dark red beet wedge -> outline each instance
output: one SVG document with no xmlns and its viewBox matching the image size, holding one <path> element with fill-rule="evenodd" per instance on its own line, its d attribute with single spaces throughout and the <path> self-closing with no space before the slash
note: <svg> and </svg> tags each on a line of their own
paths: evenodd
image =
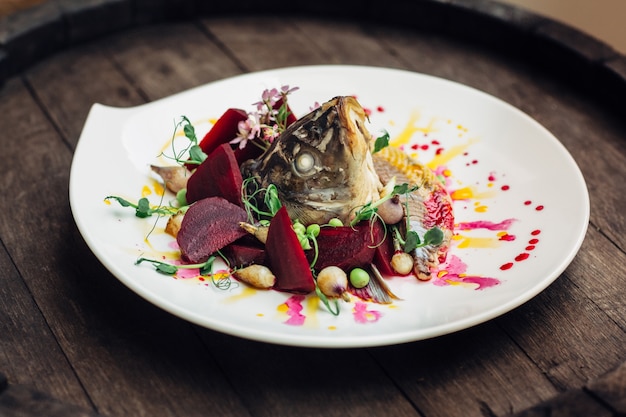
<svg viewBox="0 0 626 417">
<path fill-rule="evenodd" d="M 232 108 L 228 108 L 225 112 L 216 122 L 199 143 L 200 148 L 208 155 L 212 153 L 217 147 L 234 139 L 238 134 L 238 123 L 247 119 L 248 115 L 244 110 Z"/>
<path fill-rule="evenodd" d="M 237 205 L 242 206 L 241 192 L 243 179 L 236 159 L 234 153 L 229 144 L 222 144 L 216 148 L 198 168 L 193 173 L 189 178 L 187 185 L 187 192 L 186 197 L 189 204 L 205 198 L 218 196 L 223 198 L 232 203 Z"/>
<path fill-rule="evenodd" d="M 262 265 L 265 261 L 265 248 L 260 244 L 248 243 L 244 238 L 237 241 L 225 247 L 223 252 L 230 264 L 230 268 L 236 268 L 245 267 L 254 264 Z"/>
<path fill-rule="evenodd" d="M 318 271 L 328 266 L 336 266 L 347 272 L 356 267 L 365 267 L 372 263 L 377 245 L 381 244 L 384 237 L 384 229 L 380 222 L 377 221 L 373 223 L 367 222 L 361 222 L 353 228 L 348 226 L 338 227 L 326 227 L 322 228 L 317 239 L 319 249 L 319 253 L 317 261 L 314 267 Z M 308 253 L 307 256 L 312 260 L 314 253 Z"/>
<path fill-rule="evenodd" d="M 303 294 L 307 294 L 315 290 L 315 285 L 312 273 L 309 267 L 309 263 L 293 229 L 291 220 L 284 205 L 275 215 L 271 220 L 266 243 L 266 254 L 269 267 L 276 277 L 276 283 L 274 289 L 281 291 Z"/>
<path fill-rule="evenodd" d="M 220 197 L 213 197 L 200 200 L 190 206 L 184 217 L 176 239 L 181 251 L 182 259 L 189 263 L 199 263 L 204 262 L 214 253 L 247 234 L 238 224 L 247 220 L 247 215 L 244 209 Z"/>
<path fill-rule="evenodd" d="M 379 245 L 376 246 L 373 259 L 373 263 L 378 269 L 381 274 L 385 276 L 393 276 L 398 275 L 393 269 L 391 265 L 391 260 L 394 254 L 393 240 L 391 235 L 392 231 L 388 231 L 384 241 Z"/>
</svg>

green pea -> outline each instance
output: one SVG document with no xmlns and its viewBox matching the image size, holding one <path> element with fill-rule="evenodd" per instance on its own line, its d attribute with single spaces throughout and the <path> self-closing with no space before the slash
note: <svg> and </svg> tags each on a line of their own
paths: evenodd
<svg viewBox="0 0 626 417">
<path fill-rule="evenodd" d="M 311 236 L 317 237 L 319 235 L 320 231 L 320 226 L 317 224 L 310 224 L 306 229 L 306 235 Z"/>
<path fill-rule="evenodd" d="M 342 221 L 340 219 L 336 218 L 333 218 L 329 220 L 328 225 L 334 227 L 342 227 L 343 225 Z"/>
<path fill-rule="evenodd" d="M 293 228 L 297 235 L 304 235 L 306 231 L 306 227 L 301 223 L 298 221 L 297 221 L 293 224 Z"/>
<path fill-rule="evenodd" d="M 306 236 L 302 236 L 300 237 L 299 238 L 299 242 L 301 246 L 304 250 L 307 250 L 312 249 L 309 240 Z"/>
<path fill-rule="evenodd" d="M 181 207 L 189 205 L 188 204 L 186 198 L 187 189 L 186 188 L 182 188 L 184 189 L 179 190 L 176 195 L 176 199 L 178 203 Z"/>
<path fill-rule="evenodd" d="M 356 288 L 362 288 L 368 285 L 370 278 L 369 273 L 363 269 L 359 268 L 355 268 L 350 272 L 349 279 L 351 284 Z"/>
</svg>

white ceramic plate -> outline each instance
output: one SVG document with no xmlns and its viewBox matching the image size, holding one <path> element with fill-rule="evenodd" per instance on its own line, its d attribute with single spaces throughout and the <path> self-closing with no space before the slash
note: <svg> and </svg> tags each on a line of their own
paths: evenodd
<svg viewBox="0 0 626 417">
<path fill-rule="evenodd" d="M 316 347 L 358 347 L 384 345 L 421 340 L 457 331 L 492 319 L 531 299 L 556 279 L 570 263 L 583 241 L 589 219 L 589 203 L 585 182 L 577 165 L 559 141 L 533 119 L 498 99 L 468 87 L 426 75 L 390 69 L 349 66 L 312 66 L 281 69 L 243 75 L 203 86 L 146 105 L 122 109 L 93 105 L 74 155 L 70 184 L 70 201 L 75 220 L 87 244 L 105 266 L 130 289 L 161 308 L 198 325 L 240 337 L 280 344 Z M 284 85 L 297 86 L 301 89 L 290 96 L 290 104 L 296 115 L 304 115 L 315 102 L 323 102 L 337 95 L 356 95 L 363 106 L 371 111 L 370 130 L 375 134 L 385 128 L 395 142 L 443 175 L 455 200 L 457 235 L 447 261 L 436 279 L 425 283 L 408 278 L 393 277 L 388 283 L 403 300 L 387 305 L 357 302 L 343 303 L 339 316 L 330 315 L 313 296 L 299 297 L 272 291 L 255 291 L 237 283 L 226 290 L 193 276 L 176 278 L 159 274 L 150 265 L 134 265 L 140 256 L 169 260 L 178 255 L 172 239 L 162 232 L 164 224 L 161 220 L 151 234 L 155 219 L 139 220 L 131 210 L 103 202 L 106 196 L 115 195 L 136 200 L 145 194 L 152 202 L 159 203 L 159 186 L 147 165 L 164 161 L 158 156 L 172 136 L 175 123 L 183 114 L 193 122 L 200 136 L 211 127 L 209 120 L 219 117 L 229 106 L 252 111 L 263 90 Z"/>
</svg>

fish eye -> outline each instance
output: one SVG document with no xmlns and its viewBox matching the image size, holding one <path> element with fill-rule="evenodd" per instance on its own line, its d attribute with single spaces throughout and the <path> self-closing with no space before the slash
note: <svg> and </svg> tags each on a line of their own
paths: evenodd
<svg viewBox="0 0 626 417">
<path fill-rule="evenodd" d="M 296 170 L 301 174 L 306 174 L 310 172 L 313 168 L 315 164 L 315 158 L 310 153 L 306 152 L 302 152 L 296 157 L 294 165 Z"/>
</svg>

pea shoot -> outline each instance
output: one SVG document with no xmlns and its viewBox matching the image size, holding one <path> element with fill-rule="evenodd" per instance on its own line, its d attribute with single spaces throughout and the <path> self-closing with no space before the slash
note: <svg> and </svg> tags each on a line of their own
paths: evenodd
<svg viewBox="0 0 626 417">
<path fill-rule="evenodd" d="M 139 199 L 137 203 L 133 203 L 121 197 L 117 196 L 105 196 L 105 201 L 111 200 L 115 200 L 123 207 L 130 207 L 135 209 L 135 215 L 140 218 L 146 218 L 152 216 L 153 214 L 162 215 L 172 215 L 176 213 L 179 209 L 174 207 L 160 205 L 156 207 L 151 207 L 148 199 L 144 197 Z"/>
<path fill-rule="evenodd" d="M 390 199 L 397 195 L 407 195 L 420 187 L 418 185 L 411 187 L 406 183 L 399 185 L 395 185 L 390 193 L 388 193 L 377 201 L 365 204 L 362 208 L 357 211 L 355 217 L 350 221 L 350 226 L 354 226 L 363 220 L 370 220 L 375 217 L 379 206 Z"/>
<path fill-rule="evenodd" d="M 144 262 L 152 264 L 155 267 L 156 271 L 165 275 L 175 275 L 180 269 L 199 269 L 199 275 L 207 277 L 210 277 L 214 285 L 219 289 L 228 289 L 231 287 L 232 283 L 230 276 L 219 278 L 216 280 L 212 271 L 214 263 L 217 258 L 216 256 L 210 256 L 208 260 L 202 263 L 192 264 L 186 264 L 176 265 L 152 259 L 141 257 L 134 264 L 139 265 Z"/>
<path fill-rule="evenodd" d="M 371 153 L 376 153 L 388 146 L 389 146 L 390 136 L 388 132 L 384 130 L 383 134 L 376 139 L 374 145 L 374 149 Z"/>
<path fill-rule="evenodd" d="M 254 219 L 267 220 L 271 219 L 282 206 L 282 204 L 278 196 L 278 189 L 274 184 L 270 184 L 267 188 L 260 187 L 257 181 L 252 177 L 244 180 L 242 186 L 242 200 L 250 223 L 254 223 Z M 262 205 L 257 201 L 262 197 Z"/>
<path fill-rule="evenodd" d="M 208 260 L 202 263 L 192 264 L 186 264 L 176 265 L 165 262 L 160 261 L 142 257 L 137 260 L 134 264 L 138 265 L 144 262 L 151 263 L 155 268 L 159 272 L 166 275 L 173 275 L 177 273 L 179 269 L 199 269 L 200 275 L 206 276 L 211 275 L 214 261 L 216 260 L 216 256 L 211 256 Z"/>
<path fill-rule="evenodd" d="M 175 125 L 171 142 L 172 144 L 172 150 L 173 156 L 163 155 L 164 156 L 175 161 L 181 165 L 199 165 L 208 157 L 201 148 L 200 148 L 194 126 L 186 116 L 181 116 L 181 120 Z M 183 149 L 179 151 L 176 150 L 174 144 L 174 140 L 176 133 L 181 126 L 185 137 L 189 140 L 189 144 Z"/>
<path fill-rule="evenodd" d="M 436 246 L 440 245 L 443 241 L 444 237 L 443 231 L 438 227 L 435 226 L 425 232 L 422 240 L 414 230 L 409 230 L 404 238 L 398 228 L 394 226 L 393 233 L 394 231 L 394 236 L 400 243 L 407 254 L 418 248 L 424 247 L 429 245 Z"/>
</svg>

